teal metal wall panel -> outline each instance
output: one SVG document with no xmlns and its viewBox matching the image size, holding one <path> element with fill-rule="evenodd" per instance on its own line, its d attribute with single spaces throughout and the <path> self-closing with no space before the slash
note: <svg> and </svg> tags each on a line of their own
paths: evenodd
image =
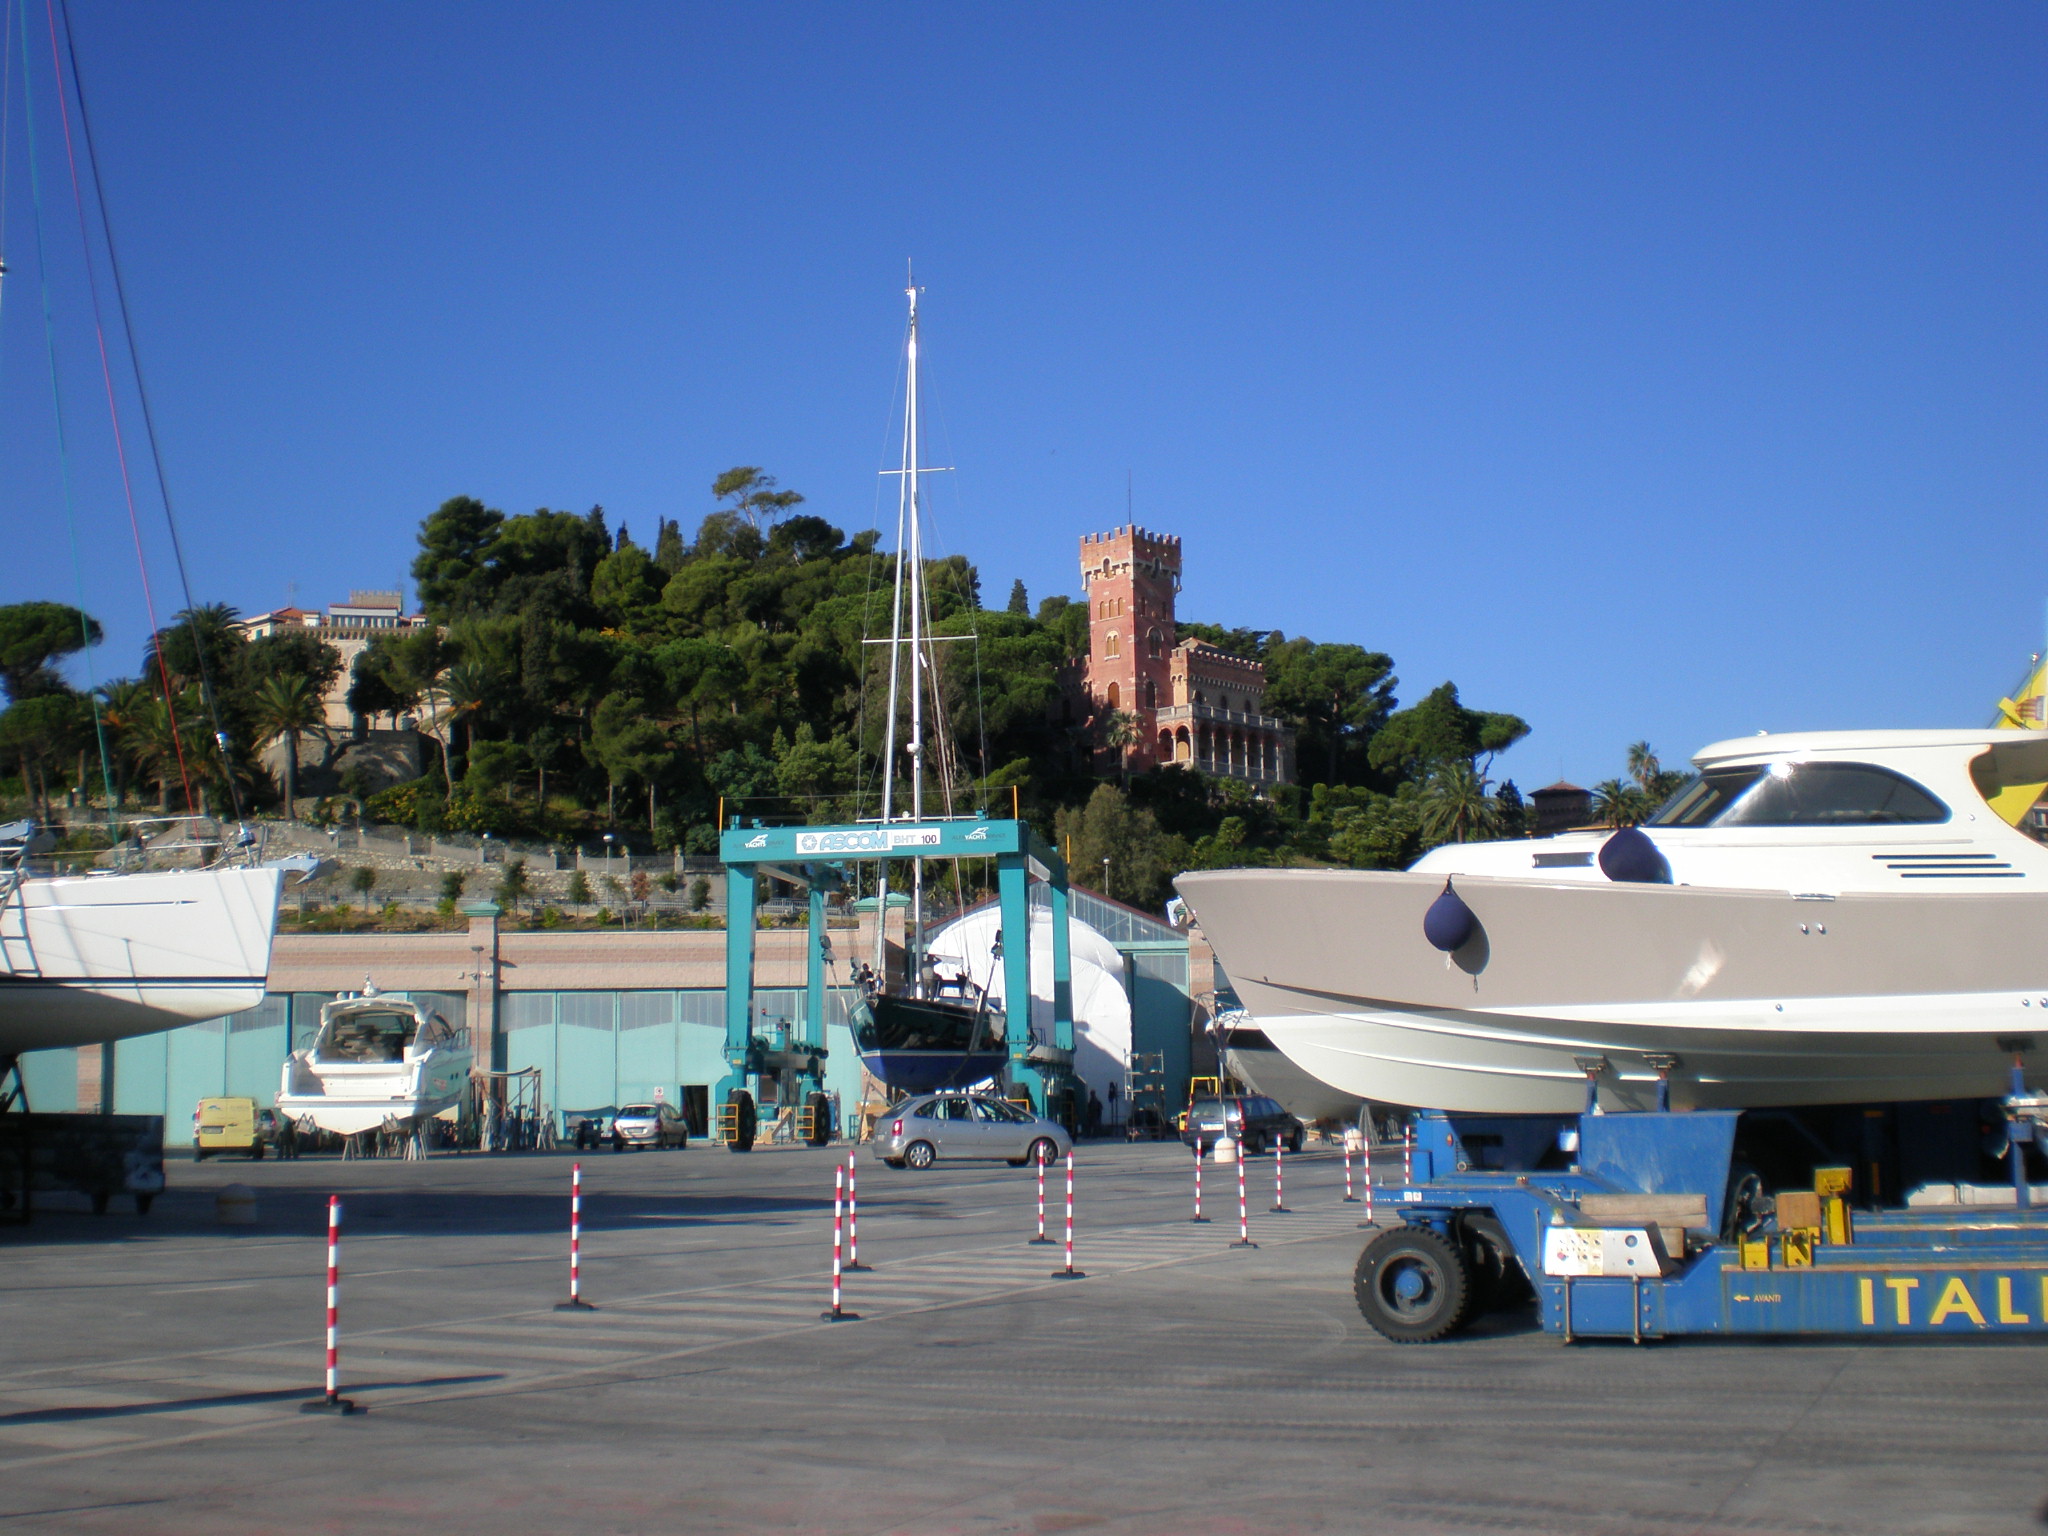
<svg viewBox="0 0 2048 1536">
<path fill-rule="evenodd" d="M 334 998 L 328 993 L 294 993 L 290 996 L 291 1051 L 309 1050 L 316 1042 L 322 1008 Z"/>
<path fill-rule="evenodd" d="M 500 1070 L 517 1072 L 539 1067 L 542 1075 L 542 1103 L 559 1106 L 556 1058 L 555 994 L 538 992 L 506 992 L 499 996 L 499 1011 L 504 1065 Z"/>
<path fill-rule="evenodd" d="M 166 1074 L 169 1046 L 168 1034 L 154 1034 L 121 1040 L 116 1044 L 115 1113 L 161 1115 L 166 1118 L 166 1140 L 183 1136 L 185 1127 L 171 1118 L 166 1095 Z"/>
<path fill-rule="evenodd" d="M 251 1097 L 264 1107 L 273 1104 L 281 1083 L 282 1067 L 290 1048 L 290 998 L 285 995 L 273 995 L 255 1009 L 227 1018 L 222 1094 Z"/>
<path fill-rule="evenodd" d="M 59 1048 L 25 1053 L 18 1059 L 30 1109 L 36 1112 L 69 1112 L 77 1109 L 77 1082 L 78 1060 L 76 1048 Z"/>
<path fill-rule="evenodd" d="M 557 992 L 555 1081 L 559 1086 L 553 1098 L 558 1109 L 567 1114 L 608 1114 L 618 1107 L 617 994 L 606 992 Z"/>
<path fill-rule="evenodd" d="M 618 993 L 617 1074 L 616 1095 L 620 1103 L 640 1102 L 653 1098 L 657 1089 L 670 1103 L 680 1103 L 677 1057 L 676 993 L 672 991 L 635 991 Z"/>
<path fill-rule="evenodd" d="M 725 989 L 685 989 L 675 994 L 678 1024 L 676 1030 L 676 1068 L 678 1085 L 703 1085 L 709 1095 L 727 1071 L 723 1053 Z"/>
<path fill-rule="evenodd" d="M 166 1139 L 179 1139 L 181 1132 L 189 1136 L 190 1118 L 201 1098 L 219 1096 L 226 1092 L 228 1020 L 224 1018 L 204 1021 L 172 1031 L 167 1037 L 166 1094 Z"/>
<path fill-rule="evenodd" d="M 1189 994 L 1189 959 L 1184 949 L 1140 951 L 1129 956 L 1132 1016 L 1132 1050 L 1134 1054 L 1158 1054 L 1164 1057 L 1165 1085 L 1169 1105 L 1177 1105 L 1184 1100 L 1192 1065 L 1191 1036 L 1192 1006 Z"/>
</svg>

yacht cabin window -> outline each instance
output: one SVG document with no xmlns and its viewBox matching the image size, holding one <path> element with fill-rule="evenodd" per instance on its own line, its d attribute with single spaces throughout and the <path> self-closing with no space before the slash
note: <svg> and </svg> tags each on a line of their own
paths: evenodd
<svg viewBox="0 0 2048 1536">
<path fill-rule="evenodd" d="M 1765 773 L 1761 766 L 1711 769 L 1688 778 L 1650 819 L 1649 825 L 1691 827 L 1710 825 Z"/>
<path fill-rule="evenodd" d="M 325 1046 L 318 1054 L 324 1060 L 375 1063 L 395 1063 L 403 1060 L 403 1052 L 419 1026 L 411 1012 L 379 1012 L 346 1014 L 332 1021 Z"/>
<path fill-rule="evenodd" d="M 1650 824 L 1666 826 L 1755 826 L 1762 827 L 1935 824 L 1950 820 L 1949 808 L 1925 788 L 1900 774 L 1871 764 L 1836 762 L 1777 763 L 1769 768 L 1750 767 L 1707 770 L 1687 783 L 1661 808 Z"/>
</svg>

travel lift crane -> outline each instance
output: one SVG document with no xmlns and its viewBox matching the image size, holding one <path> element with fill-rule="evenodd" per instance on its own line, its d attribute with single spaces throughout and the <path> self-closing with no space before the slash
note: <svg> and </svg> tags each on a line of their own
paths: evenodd
<svg viewBox="0 0 2048 1536">
<path fill-rule="evenodd" d="M 730 826 L 720 832 L 720 857 L 727 870 L 725 1075 L 716 1086 L 718 1138 L 734 1151 L 750 1150 L 757 1134 L 759 1095 L 771 1082 L 780 1105 L 799 1105 L 802 1138 L 821 1146 L 830 1136 L 823 1111 L 825 969 L 829 954 L 824 908 L 825 892 L 843 884 L 845 865 L 868 860 L 994 858 L 997 864 L 1006 1044 L 1011 1092 L 1026 1092 L 1039 1113 L 1072 1098 L 1073 1021 L 1067 873 L 1063 858 L 1021 820 L 968 817 L 901 822 L 789 827 Z M 757 1036 L 753 1024 L 757 876 L 765 875 L 805 887 L 809 893 L 805 1013 L 800 1038 L 785 1042 Z M 1030 1030 L 1030 881 L 1036 878 L 1049 887 L 1053 978 L 1053 1040 L 1036 1043 Z"/>
<path fill-rule="evenodd" d="M 1669 1111 L 1664 1089 L 1657 1112 L 1598 1113 L 1569 1117 L 1484 1118 L 1429 1111 L 1418 1117 L 1410 1182 L 1390 1192 L 1398 1222 L 1369 1241 L 1356 1266 L 1353 1294 L 1369 1324 L 1397 1343 L 1440 1340 L 1495 1303 L 1535 1296 L 1540 1326 L 1566 1340 L 1599 1337 L 1645 1340 L 1691 1334 L 1965 1334 L 2048 1331 L 2048 1215 L 2026 1178 L 2025 1147 L 2048 1136 L 2048 1100 L 2025 1089 L 2019 1055 L 2031 1042 L 2016 1041 L 2010 1096 L 2001 1103 L 2013 1186 L 1954 1186 L 1974 1203 L 1881 1209 L 1874 1187 L 1852 1211 L 1852 1168 L 1810 1165 L 1809 1186 L 1768 1194 L 1746 1157 L 1783 1112 Z M 1588 1060 L 1589 1086 L 1606 1063 Z"/>
</svg>

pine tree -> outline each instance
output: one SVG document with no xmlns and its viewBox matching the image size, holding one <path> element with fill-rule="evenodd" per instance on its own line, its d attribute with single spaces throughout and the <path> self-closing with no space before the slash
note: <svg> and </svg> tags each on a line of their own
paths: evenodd
<svg viewBox="0 0 2048 1536">
<path fill-rule="evenodd" d="M 1021 578 L 1014 580 L 1007 604 L 1007 613 L 1029 616 L 1030 610 L 1025 585 Z"/>
<path fill-rule="evenodd" d="M 682 567 L 686 559 L 686 551 L 680 531 L 679 520 L 659 519 L 658 524 L 657 539 L 653 558 L 656 565 L 672 574 Z"/>
</svg>

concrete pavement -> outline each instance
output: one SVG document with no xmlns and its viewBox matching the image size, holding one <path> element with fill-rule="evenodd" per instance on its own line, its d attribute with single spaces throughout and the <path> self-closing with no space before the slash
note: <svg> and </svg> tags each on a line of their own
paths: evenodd
<svg viewBox="0 0 2048 1536">
<path fill-rule="evenodd" d="M 152 1216 L 49 1213 L 0 1236 L 0 1531 L 854 1532 L 1640 1531 L 1699 1532 L 2034 1532 L 2048 1477 L 2042 1346 L 2026 1340 L 1562 1345 L 1512 1318 L 1439 1346 L 1395 1347 L 1369 1331 L 1350 1301 L 1349 1274 L 1362 1240 L 1333 1155 L 1288 1159 L 1288 1216 L 1271 1215 L 1271 1164 L 1255 1163 L 1249 1189 L 1255 1251 L 1235 1250 L 1235 1183 L 1209 1170 L 1209 1226 L 1189 1225 L 1189 1160 L 1177 1147 L 1083 1144 L 1076 1284 L 1052 1281 L 1058 1250 L 1033 1247 L 1031 1174 L 997 1165 L 942 1166 L 922 1175 L 861 1163 L 863 1275 L 848 1276 L 845 1302 L 863 1321 L 825 1326 L 832 1151 L 586 1153 L 585 1316 L 552 1311 L 566 1291 L 567 1155 L 391 1162 L 177 1163 Z M 297 1412 L 318 1385 L 324 1199 L 344 1195 L 343 1390 L 369 1411 L 342 1421 Z M 254 1229 L 212 1225 L 212 1192 L 232 1181 L 255 1187 L 263 1214 Z M 1059 1225 L 1058 1174 L 1048 1180 L 1050 1229 Z"/>
</svg>

